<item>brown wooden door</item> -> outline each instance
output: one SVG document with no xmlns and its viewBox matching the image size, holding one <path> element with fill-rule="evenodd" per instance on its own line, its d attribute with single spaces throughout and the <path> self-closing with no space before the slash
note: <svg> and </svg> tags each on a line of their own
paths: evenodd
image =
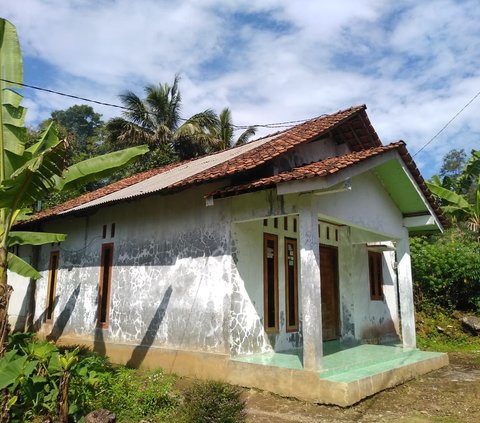
<svg viewBox="0 0 480 423">
<path fill-rule="evenodd" d="M 339 309 L 338 286 L 338 249 L 330 246 L 320 245 L 320 262 L 321 284 L 322 316 L 322 332 L 324 341 L 338 339 L 339 335 Z"/>
</svg>

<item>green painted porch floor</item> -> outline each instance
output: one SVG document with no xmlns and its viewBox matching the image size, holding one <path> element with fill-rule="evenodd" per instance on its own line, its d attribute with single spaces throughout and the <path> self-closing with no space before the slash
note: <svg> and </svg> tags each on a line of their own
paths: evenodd
<svg viewBox="0 0 480 423">
<path fill-rule="evenodd" d="M 349 382 L 418 362 L 443 355 L 442 353 L 426 352 L 418 350 L 406 349 L 399 345 L 376 345 L 366 344 L 355 346 L 346 346 L 336 341 L 324 342 L 323 368 L 320 374 L 320 378 L 338 382 Z M 299 370 L 303 369 L 301 349 L 287 351 L 236 357 L 231 360 L 255 364 Z"/>
</svg>

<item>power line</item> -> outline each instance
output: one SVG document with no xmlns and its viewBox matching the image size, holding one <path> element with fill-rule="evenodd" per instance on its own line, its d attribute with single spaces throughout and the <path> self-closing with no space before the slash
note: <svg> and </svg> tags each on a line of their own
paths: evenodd
<svg viewBox="0 0 480 423">
<path fill-rule="evenodd" d="M 94 100 L 74 95 L 64 93 L 57 91 L 36 86 L 17 82 L 11 81 L 6 79 L 0 78 L 1 81 L 32 89 L 46 92 L 62 96 L 80 100 L 97 104 L 117 108 L 127 110 L 132 110 L 128 108 L 123 106 L 110 103 Z"/>
<path fill-rule="evenodd" d="M 105 106 L 129 111 L 133 111 L 133 109 L 127 107 L 112 103 L 105 102 L 71 94 L 32 85 L 13 81 L 2 78 L 0 78 L 1 81 L 19 86 L 49 93 L 79 100 Z M 307 122 L 313 118 L 287 121 L 273 123 L 246 125 L 232 125 L 236 130 L 247 129 L 251 127 L 260 128 L 275 129 L 288 128 L 296 124 Z M 480 91 L 475 94 L 475 96 L 463 106 L 439 131 L 414 154 L 411 156 L 414 157 L 422 151 L 438 137 L 462 112 L 480 95 Z M 186 122 L 190 119 L 179 117 L 179 119 Z"/>
<path fill-rule="evenodd" d="M 472 99 L 465 104 L 444 126 L 426 143 L 414 154 L 413 153 L 412 158 L 422 151 L 440 135 L 457 117 L 480 95 L 480 91 L 474 95 Z"/>
<path fill-rule="evenodd" d="M 28 84 L 16 82 L 2 78 L 0 78 L 0 81 L 20 86 L 61 96 L 75 99 L 96 104 L 128 111 L 134 111 L 133 109 L 116 104 L 101 101 L 62 92 Z M 272 123 L 248 125 L 231 125 L 236 129 L 247 129 L 251 127 L 262 128 L 269 128 L 273 129 L 280 128 L 287 128 L 299 123 L 303 123 L 313 118 L 308 119 L 303 119 Z M 179 119 L 186 122 L 190 119 L 179 117 Z M 150 115 L 152 113 L 146 112 Z"/>
</svg>

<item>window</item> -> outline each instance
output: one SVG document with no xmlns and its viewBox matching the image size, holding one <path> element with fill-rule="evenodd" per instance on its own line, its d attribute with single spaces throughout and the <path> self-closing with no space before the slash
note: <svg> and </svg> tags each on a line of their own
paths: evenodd
<svg viewBox="0 0 480 423">
<path fill-rule="evenodd" d="M 102 244 L 101 262 L 100 277 L 99 290 L 98 307 L 97 326 L 104 328 L 108 327 L 110 299 L 111 277 L 112 269 L 113 243 Z"/>
<path fill-rule="evenodd" d="M 383 285 L 382 254 L 379 252 L 369 251 L 368 254 L 369 270 L 370 290 L 370 294 L 371 300 L 383 300 Z"/>
<path fill-rule="evenodd" d="M 298 287 L 297 264 L 297 242 L 295 239 L 285 238 L 285 273 L 286 319 L 286 331 L 298 331 Z"/>
<path fill-rule="evenodd" d="M 50 253 L 49 275 L 47 293 L 47 299 L 45 319 L 46 322 L 51 322 L 53 317 L 53 313 L 55 304 L 56 286 L 58 269 L 59 265 L 59 251 L 55 251 Z"/>
<path fill-rule="evenodd" d="M 278 238 L 276 235 L 268 234 L 264 234 L 264 325 L 266 332 L 278 332 L 278 249 Z"/>
</svg>

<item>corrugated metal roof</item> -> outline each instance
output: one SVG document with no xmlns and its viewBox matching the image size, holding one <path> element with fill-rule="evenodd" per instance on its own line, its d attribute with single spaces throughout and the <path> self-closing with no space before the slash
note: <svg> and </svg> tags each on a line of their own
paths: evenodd
<svg viewBox="0 0 480 423">
<path fill-rule="evenodd" d="M 57 216 L 110 204 L 158 192 L 171 192 L 195 185 L 225 178 L 254 169 L 294 149 L 299 145 L 310 142 L 328 133 L 351 145 L 353 150 L 382 146 L 380 141 L 368 118 L 365 104 L 338 111 L 332 114 L 320 116 L 285 130 L 231 149 L 181 163 L 175 163 L 133 175 L 92 192 L 87 193 L 71 200 L 35 214 L 24 224 L 28 224 Z"/>
<path fill-rule="evenodd" d="M 156 192 L 173 185 L 206 170 L 239 156 L 264 144 L 271 141 L 279 135 L 275 135 L 260 139 L 232 149 L 225 150 L 215 154 L 207 156 L 191 161 L 186 162 L 164 172 L 104 196 L 77 206 L 59 213 L 62 214 L 69 212 L 76 211 L 102 204 L 127 199 L 146 194 Z"/>
</svg>

